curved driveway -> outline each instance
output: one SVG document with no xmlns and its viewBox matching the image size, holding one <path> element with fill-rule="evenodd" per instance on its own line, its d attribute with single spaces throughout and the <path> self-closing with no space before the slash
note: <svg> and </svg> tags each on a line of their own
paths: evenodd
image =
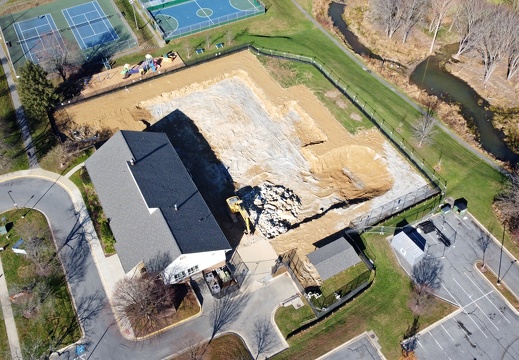
<svg viewBox="0 0 519 360">
<path fill-rule="evenodd" d="M 102 279 L 99 274 L 102 270 L 97 268 L 91 249 L 98 240 L 89 218 L 79 191 L 72 182 L 56 174 L 38 169 L 0 176 L 0 213 L 15 208 L 8 191 L 20 209 L 16 216 L 37 209 L 47 216 L 54 236 L 59 256 L 64 267 L 71 292 L 84 333 L 81 343 L 85 344 L 86 359 L 108 360 L 113 359 L 161 359 L 181 350 L 180 340 L 186 343 L 186 334 L 195 333 L 204 338 L 209 338 L 212 331 L 209 311 L 204 310 L 200 316 L 146 340 L 138 341 L 127 340 L 122 336 L 107 299 Z M 233 322 L 223 331 L 234 331 L 243 337 L 249 348 L 253 348 L 253 324 L 256 317 L 270 318 L 273 311 L 280 302 L 298 292 L 289 277 L 279 276 L 267 285 L 245 295 L 247 298 Z M 278 352 L 288 345 L 278 335 L 268 355 Z M 211 309 L 212 299 L 202 287 L 203 309 Z M 70 359 L 75 357 L 74 346 L 61 353 L 59 358 Z"/>
</svg>

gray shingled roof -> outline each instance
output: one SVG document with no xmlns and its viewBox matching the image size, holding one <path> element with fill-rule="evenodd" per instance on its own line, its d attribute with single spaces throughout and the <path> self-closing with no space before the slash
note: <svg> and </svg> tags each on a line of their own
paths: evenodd
<svg viewBox="0 0 519 360">
<path fill-rule="evenodd" d="M 168 252 L 173 260 L 181 254 L 231 249 L 228 242 L 166 135 L 161 133 L 126 131 L 119 131 L 88 159 L 85 164 L 107 217 L 116 240 L 115 247 L 125 271 L 129 271 L 141 261 L 146 262 L 161 253 Z"/>
<path fill-rule="evenodd" d="M 342 237 L 322 247 L 307 255 L 310 262 L 314 265 L 323 281 L 328 279 L 362 261 L 353 248 L 344 237 Z"/>
<path fill-rule="evenodd" d="M 391 241 L 391 246 L 400 254 L 401 254 L 410 265 L 413 266 L 417 263 L 423 258 L 426 242 L 424 238 L 412 227 L 408 227 L 394 236 Z"/>
</svg>

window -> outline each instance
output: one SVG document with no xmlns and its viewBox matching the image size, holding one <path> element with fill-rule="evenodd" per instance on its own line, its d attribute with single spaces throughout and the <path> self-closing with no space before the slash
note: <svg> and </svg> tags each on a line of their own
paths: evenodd
<svg viewBox="0 0 519 360">
<path fill-rule="evenodd" d="M 180 272 L 174 275 L 175 282 L 176 281 L 183 279 L 185 276 L 185 272 L 183 271 Z"/>
<path fill-rule="evenodd" d="M 199 270 L 199 269 L 198 265 L 197 265 L 193 267 L 188 269 L 187 271 L 189 276 L 190 275 L 191 275 Z"/>
</svg>

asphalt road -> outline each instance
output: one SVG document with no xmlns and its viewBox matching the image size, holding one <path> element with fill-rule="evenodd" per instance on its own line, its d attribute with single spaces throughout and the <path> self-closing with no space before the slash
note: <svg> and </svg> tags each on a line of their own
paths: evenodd
<svg viewBox="0 0 519 360">
<path fill-rule="evenodd" d="M 209 338 L 212 331 L 210 311 L 215 300 L 210 296 L 206 287 L 202 286 L 203 313 L 197 317 L 147 340 L 137 341 L 126 340 L 121 334 L 115 320 L 90 250 L 87 230 L 90 224 L 82 223 L 68 192 L 58 184 L 44 179 L 32 177 L 24 177 L 0 183 L 0 213 L 16 207 L 21 208 L 14 216 L 21 216 L 33 208 L 43 212 L 47 217 L 54 235 L 59 256 L 63 264 L 73 298 L 84 333 L 84 338 L 79 342 L 85 345 L 84 359 L 106 360 L 117 359 L 163 359 L 181 350 L 189 344 L 189 337 L 195 334 L 202 338 Z M 294 294 L 297 290 L 288 276 L 279 276 L 265 286 L 252 289 L 244 289 L 235 301 L 245 300 L 230 322 L 221 331 L 234 331 L 243 337 L 253 352 L 254 325 L 255 319 L 264 318 L 270 320 L 273 311 L 280 302 Z M 274 330 L 270 348 L 267 354 L 274 354 L 287 346 Z M 59 359 L 72 359 L 76 357 L 74 346 L 60 354 Z"/>
</svg>

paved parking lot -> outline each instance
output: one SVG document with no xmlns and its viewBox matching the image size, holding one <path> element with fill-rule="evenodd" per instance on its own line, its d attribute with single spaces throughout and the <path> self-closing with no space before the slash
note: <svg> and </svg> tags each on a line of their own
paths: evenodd
<svg viewBox="0 0 519 360">
<path fill-rule="evenodd" d="M 445 216 L 436 216 L 431 219 L 437 228 L 451 240 L 451 246 L 447 247 L 438 239 L 436 233 L 422 234 L 428 243 L 427 255 L 440 258 L 444 268 L 441 287 L 437 294 L 460 308 L 455 313 L 418 335 L 416 354 L 419 359 L 487 359 L 491 360 L 502 359 L 519 359 L 519 315 L 511 309 L 492 285 L 474 267 L 475 261 L 482 258 L 482 252 L 477 243 L 477 238 L 484 235 L 470 217 L 449 214 Z M 486 253 L 486 261 L 491 268 L 501 275 L 504 282 L 508 282 L 511 286 L 519 272 L 517 265 L 505 252 L 502 257 L 499 245 L 492 241 Z"/>
<path fill-rule="evenodd" d="M 385 360 L 385 357 L 376 349 L 379 348 L 377 336 L 372 332 L 368 332 L 349 341 L 320 357 L 316 360 Z"/>
</svg>

